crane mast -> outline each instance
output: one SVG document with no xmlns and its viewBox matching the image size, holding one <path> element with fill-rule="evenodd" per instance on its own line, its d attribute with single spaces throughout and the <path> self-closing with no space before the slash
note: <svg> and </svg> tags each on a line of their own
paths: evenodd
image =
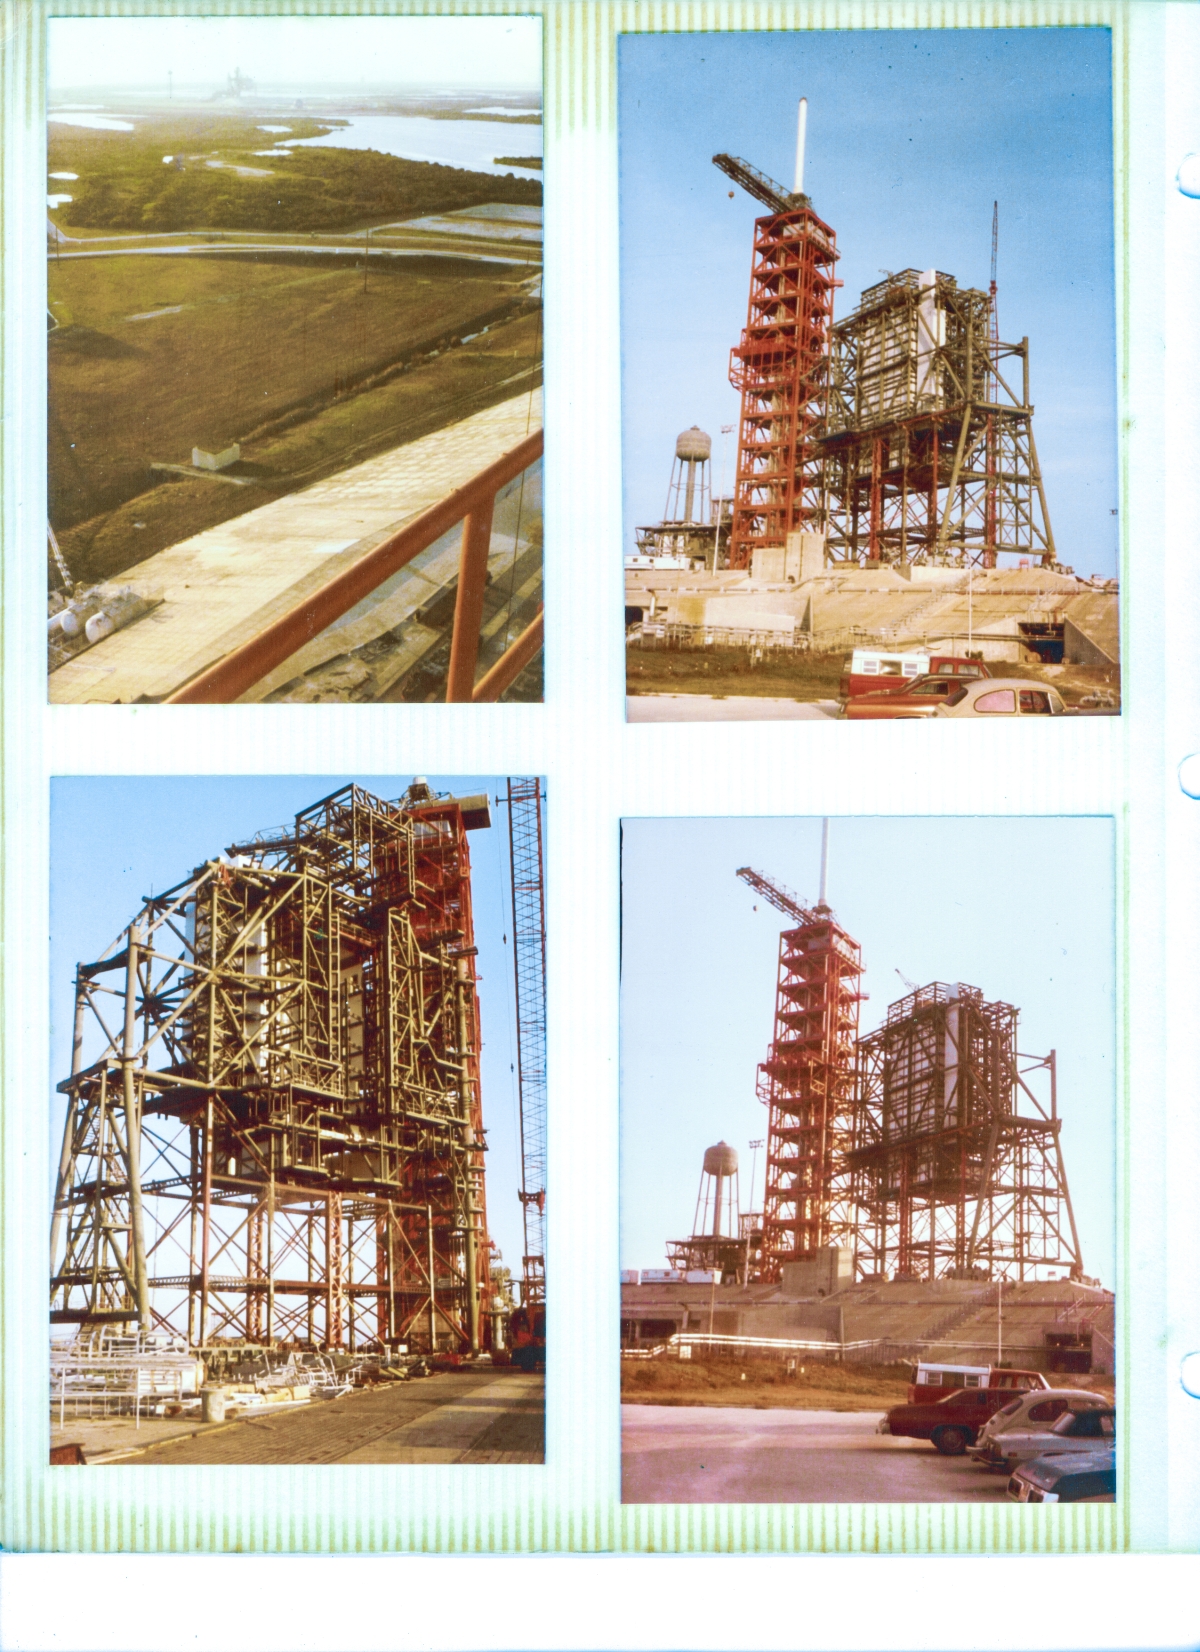
<svg viewBox="0 0 1200 1652">
<path fill-rule="evenodd" d="M 512 778 L 507 780 L 517 1032 L 517 1070 L 521 1135 L 522 1183 L 520 1193 L 523 1221 L 522 1306 L 526 1311 L 545 1306 L 546 1069 L 546 934 L 543 867 L 542 794 L 540 777 Z"/>
</svg>

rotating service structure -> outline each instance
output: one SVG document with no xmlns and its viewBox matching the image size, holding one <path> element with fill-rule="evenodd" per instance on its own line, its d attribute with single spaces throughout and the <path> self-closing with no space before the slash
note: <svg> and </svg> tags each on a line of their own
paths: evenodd
<svg viewBox="0 0 1200 1652">
<path fill-rule="evenodd" d="M 489 1267 L 479 1067 L 480 1041 L 468 832 L 490 824 L 488 798 L 438 795 L 418 780 L 394 803 L 349 785 L 297 814 L 291 827 L 232 847 L 144 906 L 103 957 L 77 968 L 72 1073 L 59 1087 L 68 1100 L 51 1235 L 51 1324 L 173 1332 L 201 1349 L 218 1340 L 345 1349 L 479 1350 L 488 1336 L 482 1307 Z"/>
<path fill-rule="evenodd" d="M 982 1278 L 1020 1283 L 1064 1273 L 1081 1280 L 1083 1264 L 1062 1154 L 1054 1051 L 1043 1057 L 1022 1055 L 1017 1048 L 1018 1009 L 1004 1002 L 988 1002 L 974 986 L 933 983 L 892 1004 L 883 1027 L 859 1041 L 854 1137 L 845 1161 L 857 1215 L 855 1246 L 858 1277 Z"/>
<path fill-rule="evenodd" d="M 954 278 L 939 271 L 905 269 L 864 291 L 858 309 L 831 330 L 828 409 L 817 446 L 822 462 L 827 562 L 997 567 L 1001 554 L 1053 567 L 1056 553 L 1034 436 L 1029 380 L 1029 340 L 1005 344 L 997 338 L 995 292 L 960 288 Z"/>
</svg>

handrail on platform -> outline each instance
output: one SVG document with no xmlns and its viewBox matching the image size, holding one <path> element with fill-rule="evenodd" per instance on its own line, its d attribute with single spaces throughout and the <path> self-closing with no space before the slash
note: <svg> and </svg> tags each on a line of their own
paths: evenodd
<svg viewBox="0 0 1200 1652">
<path fill-rule="evenodd" d="M 494 701 L 538 652 L 544 636 L 542 611 L 476 685 L 475 680 L 496 493 L 542 456 L 544 431 L 538 429 L 517 446 L 297 604 L 286 613 L 165 698 L 167 704 L 232 703 L 461 521 L 463 530 L 446 699 L 447 703 Z"/>
</svg>

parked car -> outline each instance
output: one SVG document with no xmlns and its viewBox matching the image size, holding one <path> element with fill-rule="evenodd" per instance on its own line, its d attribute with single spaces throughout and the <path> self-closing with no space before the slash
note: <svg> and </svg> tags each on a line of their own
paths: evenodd
<svg viewBox="0 0 1200 1652">
<path fill-rule="evenodd" d="M 970 684 L 961 685 L 943 700 L 937 702 L 932 715 L 946 717 L 1064 715 L 1068 710 L 1056 689 L 1029 679 L 1013 678 L 997 678 Z"/>
<path fill-rule="evenodd" d="M 1108 1408 L 1112 1404 L 1105 1395 L 1090 1390 L 1062 1388 L 1046 1392 L 1035 1390 L 1023 1394 L 994 1414 L 980 1432 L 970 1454 L 977 1460 L 997 1469 L 1003 1466 L 1002 1462 L 990 1453 L 991 1442 L 1001 1433 L 1046 1430 L 1066 1412 Z"/>
<path fill-rule="evenodd" d="M 909 682 L 852 696 L 845 703 L 840 715 L 850 720 L 902 718 L 927 718 L 935 715 L 940 704 L 955 704 L 965 693 L 962 679 L 949 675 L 941 676 L 928 674 Z"/>
<path fill-rule="evenodd" d="M 1026 1425 L 1007 1429 L 991 1437 L 985 1445 L 979 1444 L 973 1455 L 990 1467 L 1013 1469 L 1017 1464 L 1048 1454 L 1067 1454 L 1094 1451 L 1101 1445 L 1111 1443 L 1115 1436 L 1115 1411 L 1111 1405 L 1102 1406 L 1093 1405 L 1066 1411 L 1055 1420 L 1029 1421 Z"/>
<path fill-rule="evenodd" d="M 1015 1382 L 1002 1385 L 960 1389 L 952 1392 L 940 1401 L 894 1406 L 878 1426 L 877 1433 L 930 1440 L 939 1453 L 946 1455 L 961 1455 L 972 1445 L 986 1422 L 1014 1397 Z M 1027 1387 L 1039 1386 L 1045 1382 L 1040 1374 L 1034 1374 L 1035 1380 L 1022 1383 Z M 996 1375 L 1021 1378 L 1022 1373 L 1004 1372 Z"/>
<path fill-rule="evenodd" d="M 1064 1388 L 1047 1391 L 1032 1390 L 1020 1395 L 995 1414 L 984 1427 L 971 1454 L 977 1457 L 989 1440 L 1010 1428 L 1030 1427 L 1036 1425 L 1049 1426 L 1067 1411 L 1108 1407 L 1112 1402 L 1104 1395 L 1089 1389 L 1071 1389 Z"/>
<path fill-rule="evenodd" d="M 1008 1496 L 1012 1501 L 1034 1503 L 1073 1502 L 1114 1502 L 1116 1489 L 1115 1446 L 1088 1453 L 1046 1455 L 1021 1464 L 1008 1481 Z"/>
</svg>

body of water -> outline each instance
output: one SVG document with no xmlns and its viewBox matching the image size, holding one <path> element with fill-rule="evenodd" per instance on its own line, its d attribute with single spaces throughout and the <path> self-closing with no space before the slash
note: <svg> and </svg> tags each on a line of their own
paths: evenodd
<svg viewBox="0 0 1200 1652">
<path fill-rule="evenodd" d="M 71 111 L 65 112 L 51 113 L 48 118 L 50 124 L 65 124 L 70 126 L 109 131 L 131 131 L 135 129 L 131 122 L 117 119 L 112 117 Z"/>
<path fill-rule="evenodd" d="M 416 161 L 436 163 L 488 174 L 539 177 L 534 170 L 497 164 L 496 156 L 541 156 L 543 126 L 504 120 L 463 120 L 383 115 L 347 116 L 347 124 L 321 137 L 299 140 L 285 140 L 275 150 L 257 153 L 285 155 L 296 147 L 315 146 L 370 150 Z M 49 122 L 108 131 L 134 131 L 133 122 L 105 114 L 63 109 L 50 113 Z M 260 131 L 287 132 L 283 126 L 260 126 Z"/>
<path fill-rule="evenodd" d="M 319 138 L 296 140 L 287 147 L 318 146 L 370 150 L 412 160 L 437 163 L 495 175 L 538 176 L 523 169 L 495 164 L 496 155 L 530 156 L 542 154 L 542 126 L 505 121 L 443 120 L 418 117 L 380 115 L 348 117 L 347 125 Z"/>
</svg>

